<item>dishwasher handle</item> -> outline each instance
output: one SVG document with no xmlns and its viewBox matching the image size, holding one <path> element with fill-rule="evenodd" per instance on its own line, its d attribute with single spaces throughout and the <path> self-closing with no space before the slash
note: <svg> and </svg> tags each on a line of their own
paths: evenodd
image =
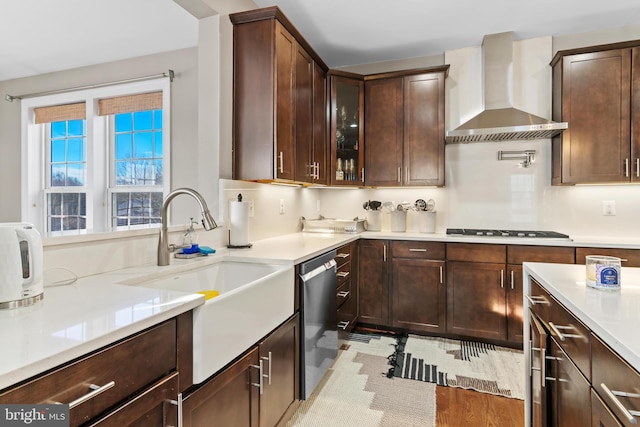
<svg viewBox="0 0 640 427">
<path fill-rule="evenodd" d="M 300 274 L 300 277 L 303 282 L 306 282 L 319 275 L 329 270 L 333 269 L 335 270 L 337 265 L 336 260 L 332 259 L 326 262 L 305 274 Z"/>
</svg>

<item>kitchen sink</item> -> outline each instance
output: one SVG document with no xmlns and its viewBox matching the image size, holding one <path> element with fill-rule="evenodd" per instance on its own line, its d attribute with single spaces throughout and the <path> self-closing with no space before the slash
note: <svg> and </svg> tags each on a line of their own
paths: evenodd
<svg viewBox="0 0 640 427">
<path fill-rule="evenodd" d="M 205 304 L 194 308 L 193 331 L 193 383 L 200 383 L 218 371 L 282 323 L 294 313 L 294 293 L 295 283 L 293 266 L 225 261 L 220 262 L 181 272 L 174 272 L 161 276 L 153 275 L 123 282 L 125 284 L 194 293 L 209 290 L 217 290 L 219 295 L 206 300 Z"/>
</svg>

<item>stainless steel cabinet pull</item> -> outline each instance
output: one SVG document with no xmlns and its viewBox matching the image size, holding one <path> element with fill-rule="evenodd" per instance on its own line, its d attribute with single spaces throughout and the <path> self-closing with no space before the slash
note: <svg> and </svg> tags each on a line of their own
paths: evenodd
<svg viewBox="0 0 640 427">
<path fill-rule="evenodd" d="M 282 173 L 283 173 L 283 153 L 284 152 L 280 151 L 278 156 L 279 162 L 279 172 Z"/>
<path fill-rule="evenodd" d="M 427 249 L 423 248 L 410 248 L 409 251 L 412 252 L 427 252 Z"/>
<path fill-rule="evenodd" d="M 92 391 L 76 399 L 69 403 L 69 409 L 72 409 L 77 406 L 89 400 L 111 388 L 115 386 L 115 381 L 111 381 L 103 386 L 99 386 L 94 384 L 89 384 L 89 387 Z"/>
<path fill-rule="evenodd" d="M 350 291 L 340 291 L 342 292 L 338 292 L 337 295 L 338 297 L 345 298 L 350 294 Z"/>
<path fill-rule="evenodd" d="M 442 264 L 439 268 L 440 276 L 440 284 L 444 284 L 443 280 L 443 276 L 444 270 L 443 272 L 443 268 Z"/>
<path fill-rule="evenodd" d="M 625 177 L 629 177 L 629 160 L 627 157 L 625 160 Z"/>
<path fill-rule="evenodd" d="M 550 328 L 552 332 L 556 337 L 562 341 L 565 341 L 567 337 L 568 338 L 582 338 L 582 336 L 577 334 L 569 334 L 563 333 L 559 330 L 572 330 L 576 329 L 572 326 L 568 326 L 556 325 L 552 322 L 548 322 Z"/>
<path fill-rule="evenodd" d="M 405 181 L 409 181 L 409 169 L 408 166 L 405 170 Z"/>
<path fill-rule="evenodd" d="M 500 274 L 500 282 L 501 288 L 504 288 L 504 270 L 501 269 Z"/>
<path fill-rule="evenodd" d="M 169 400 L 169 403 L 173 405 L 177 406 L 177 418 L 178 422 L 177 427 L 182 427 L 183 425 L 182 418 L 183 420 L 183 404 L 182 393 L 178 393 L 177 398 L 176 400 Z"/>
<path fill-rule="evenodd" d="M 399 184 L 401 181 L 401 167 L 398 167 L 397 170 L 398 175 L 397 180 Z"/>
<path fill-rule="evenodd" d="M 351 255 L 348 253 L 339 253 L 335 256 L 337 257 L 340 258 L 344 258 L 343 259 L 348 257 Z"/>
<path fill-rule="evenodd" d="M 383 245 L 383 261 L 385 262 L 387 261 L 386 246 L 387 245 Z"/>
<path fill-rule="evenodd" d="M 511 270 L 510 277 L 511 275 L 511 288 L 513 291 L 514 287 L 515 279 L 514 274 L 515 274 L 514 270 Z"/>
<path fill-rule="evenodd" d="M 315 168 L 315 174 L 314 178 L 317 179 L 321 178 L 319 176 L 320 165 L 319 162 L 315 162 L 314 164 Z"/>
<path fill-rule="evenodd" d="M 636 158 L 636 177 L 640 177 L 640 158 Z"/>
<path fill-rule="evenodd" d="M 543 380 L 541 381 L 541 385 L 544 389 L 545 385 L 545 381 L 544 380 L 546 376 L 546 365 L 545 348 L 539 348 L 533 347 L 531 340 L 530 343 L 530 377 L 533 371 L 538 371 L 542 373 L 540 375 Z M 533 351 L 537 351 L 541 353 L 541 368 L 533 368 Z"/>
<path fill-rule="evenodd" d="M 267 374 L 263 374 L 263 378 L 264 377 L 268 379 L 268 385 L 271 385 L 271 368 L 272 352 L 268 352 L 268 357 L 263 357 L 260 359 L 265 360 L 268 362 Z"/>
<path fill-rule="evenodd" d="M 364 184 L 365 180 L 365 169 L 363 168 L 361 169 L 362 173 L 362 177 L 361 180 Z"/>
<path fill-rule="evenodd" d="M 338 271 L 337 276 L 342 278 L 346 277 L 351 273 L 347 272 L 339 272 Z"/>
<path fill-rule="evenodd" d="M 637 424 L 636 416 L 640 416 L 640 412 L 632 410 L 629 410 L 619 401 L 618 396 L 623 397 L 639 398 L 640 394 L 622 392 L 618 391 L 613 391 L 608 388 L 604 383 L 601 383 L 600 386 L 602 390 L 605 394 L 614 404 L 628 421 L 633 424 Z"/>
<path fill-rule="evenodd" d="M 261 396 L 263 393 L 263 360 L 259 360 L 259 365 L 250 365 L 250 367 L 258 369 L 259 373 L 259 382 L 257 383 L 249 383 L 253 386 L 255 386 L 259 388 L 259 392 Z"/>
<path fill-rule="evenodd" d="M 531 305 L 543 304 L 544 305 L 548 304 L 548 301 L 543 296 L 525 295 L 526 299 L 530 302 Z"/>
<path fill-rule="evenodd" d="M 342 322 L 338 322 L 338 327 L 344 330 L 346 330 L 350 323 L 349 321 L 340 321 Z"/>
</svg>

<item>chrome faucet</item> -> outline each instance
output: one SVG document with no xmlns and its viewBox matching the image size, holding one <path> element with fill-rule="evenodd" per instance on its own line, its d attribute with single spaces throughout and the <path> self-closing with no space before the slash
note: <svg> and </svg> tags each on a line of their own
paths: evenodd
<svg viewBox="0 0 640 427">
<path fill-rule="evenodd" d="M 205 230 L 209 231 L 217 227 L 217 225 L 211 214 L 203 197 L 195 190 L 188 188 L 179 188 L 169 193 L 163 202 L 161 215 L 162 221 L 162 226 L 159 237 L 157 257 L 157 266 L 164 266 L 169 265 L 170 255 L 169 250 L 168 237 L 167 214 L 168 206 L 173 199 L 178 195 L 183 194 L 187 194 L 196 199 L 200 206 L 202 213 L 202 223 Z"/>
</svg>

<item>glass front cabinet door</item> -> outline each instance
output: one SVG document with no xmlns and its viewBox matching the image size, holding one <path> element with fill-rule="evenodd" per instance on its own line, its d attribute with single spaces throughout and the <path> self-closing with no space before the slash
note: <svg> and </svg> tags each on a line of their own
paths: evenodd
<svg viewBox="0 0 640 427">
<path fill-rule="evenodd" d="M 363 126 L 364 120 L 364 81 L 362 76 L 341 74 L 331 74 L 331 131 L 330 135 L 331 141 L 331 171 L 330 176 L 332 185 L 360 186 L 364 184 L 364 130 Z"/>
</svg>

